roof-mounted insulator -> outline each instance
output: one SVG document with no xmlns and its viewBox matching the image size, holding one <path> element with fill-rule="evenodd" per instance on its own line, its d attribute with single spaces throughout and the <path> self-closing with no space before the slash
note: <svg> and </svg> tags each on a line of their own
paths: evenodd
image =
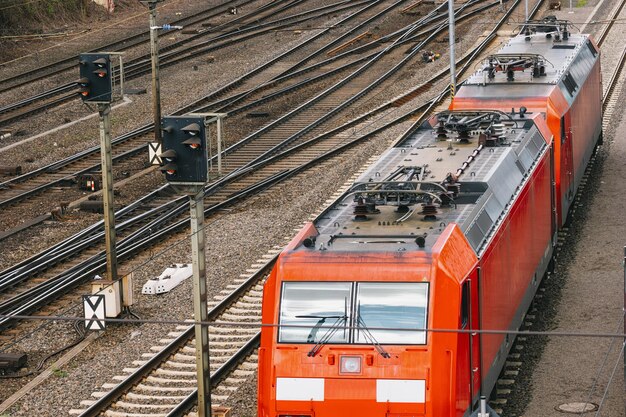
<svg viewBox="0 0 626 417">
<path fill-rule="evenodd" d="M 459 125 L 457 131 L 458 135 L 458 139 L 460 143 L 469 143 L 470 136 L 470 132 L 468 127 L 463 125 Z"/>
<path fill-rule="evenodd" d="M 438 124 L 438 126 L 436 130 L 437 136 L 437 137 L 439 140 L 443 140 L 447 139 L 447 131 L 445 128 L 445 122 L 444 120 L 440 120 Z"/>
<path fill-rule="evenodd" d="M 511 82 L 515 80 L 514 74 L 514 70 L 512 69 L 508 69 L 507 72 L 507 81 Z"/>
<path fill-rule="evenodd" d="M 436 215 L 438 214 L 438 211 L 436 206 L 430 202 L 422 204 L 422 211 L 418 214 L 424 215 L 424 220 L 429 221 L 433 221 L 437 219 Z"/>
<path fill-rule="evenodd" d="M 357 221 L 364 221 L 368 220 L 367 214 L 368 214 L 367 206 L 364 202 L 363 198 L 359 198 L 353 212 L 354 216 L 355 214 L 354 220 Z"/>
</svg>

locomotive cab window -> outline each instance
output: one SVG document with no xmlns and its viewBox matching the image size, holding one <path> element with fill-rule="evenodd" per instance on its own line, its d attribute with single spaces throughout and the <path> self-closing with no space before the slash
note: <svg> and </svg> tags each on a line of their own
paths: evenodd
<svg viewBox="0 0 626 417">
<path fill-rule="evenodd" d="M 332 282 L 283 282 L 279 321 L 278 343 L 325 343 L 338 344 L 345 343 L 366 344 L 371 343 L 372 339 L 381 344 L 426 344 L 426 336 L 425 329 L 427 321 L 428 293 L 428 283 Z"/>
<path fill-rule="evenodd" d="M 279 342 L 308 343 L 317 343 L 326 334 L 330 327 L 343 327 L 343 331 L 336 331 L 330 336 L 329 343 L 346 343 L 348 334 L 345 330 L 347 319 L 346 314 L 348 310 L 352 283 L 342 282 L 285 282 L 283 288 L 280 316 Z"/>
<path fill-rule="evenodd" d="M 413 330 L 409 329 L 426 329 L 426 311 L 428 291 L 428 284 L 424 283 L 358 283 L 357 310 L 355 318 L 355 343 L 367 343 L 367 330 L 380 344 L 424 344 L 426 340 L 425 331 Z M 383 328 L 393 328 L 387 331 Z"/>
</svg>

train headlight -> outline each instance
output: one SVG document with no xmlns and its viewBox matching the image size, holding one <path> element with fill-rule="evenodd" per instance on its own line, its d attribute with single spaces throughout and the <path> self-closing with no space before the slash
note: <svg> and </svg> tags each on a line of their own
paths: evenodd
<svg viewBox="0 0 626 417">
<path fill-rule="evenodd" d="M 340 356 L 340 374 L 360 374 L 361 370 L 362 358 L 359 356 Z"/>
</svg>

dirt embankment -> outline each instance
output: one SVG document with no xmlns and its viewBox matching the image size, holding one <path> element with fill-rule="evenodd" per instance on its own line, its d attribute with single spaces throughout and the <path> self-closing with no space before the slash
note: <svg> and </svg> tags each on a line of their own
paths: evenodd
<svg viewBox="0 0 626 417">
<path fill-rule="evenodd" d="M 120 13 L 141 7 L 138 2 L 133 2 L 129 0 L 115 0 L 115 14 L 110 14 L 102 7 L 97 5 L 90 0 L 9 0 L 0 4 L 0 65 L 35 50 L 43 49 L 49 44 L 58 42 L 70 38 L 80 32 L 87 30 L 90 25 L 100 21 L 107 20 Z"/>
</svg>

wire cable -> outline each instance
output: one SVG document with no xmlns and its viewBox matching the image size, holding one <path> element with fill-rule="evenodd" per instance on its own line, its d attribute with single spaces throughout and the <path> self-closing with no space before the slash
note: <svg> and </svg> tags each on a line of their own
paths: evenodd
<svg viewBox="0 0 626 417">
<path fill-rule="evenodd" d="M 609 387 L 610 387 L 614 377 L 619 364 L 621 363 L 621 359 L 624 353 L 624 349 L 626 346 L 626 342 L 624 342 L 621 349 L 620 353 L 617 358 L 616 362 L 606 387 L 602 398 L 594 417 L 598 417 L 600 412 L 601 411 L 608 394 Z"/>
<path fill-rule="evenodd" d="M 509 335 L 522 336 L 561 337 L 590 338 L 615 338 L 626 339 L 626 334 L 622 333 L 585 332 L 565 331 L 538 331 L 495 329 L 480 329 L 429 328 L 383 327 L 369 327 L 369 331 L 405 331 L 414 332 L 418 331 L 432 333 L 457 334 Z M 310 329 L 311 325 L 295 325 L 241 322 L 233 321 L 204 321 L 157 319 L 128 319 L 106 318 L 97 320 L 108 323 L 129 324 L 143 323 L 148 324 L 159 324 L 192 326 L 192 325 L 229 327 L 268 328 L 301 328 Z M 0 318 L 13 318 L 21 320 L 72 321 L 85 321 L 85 317 L 67 316 L 37 316 L 0 314 Z M 349 330 L 359 330 L 359 326 L 345 326 Z M 331 326 L 319 326 L 320 330 L 333 328 Z"/>
<path fill-rule="evenodd" d="M 599 382 L 600 376 L 603 371 L 605 366 L 608 362 L 608 360 L 610 353 L 613 349 L 613 346 L 617 339 L 613 339 L 610 343 L 601 365 L 598 369 L 594 378 L 593 379 L 593 383 L 590 391 L 586 400 L 585 404 L 589 404 Z M 618 323 L 617 332 L 622 327 L 622 323 Z M 581 415 L 585 413 L 583 406 L 583 409 L 577 414 Z"/>
</svg>

